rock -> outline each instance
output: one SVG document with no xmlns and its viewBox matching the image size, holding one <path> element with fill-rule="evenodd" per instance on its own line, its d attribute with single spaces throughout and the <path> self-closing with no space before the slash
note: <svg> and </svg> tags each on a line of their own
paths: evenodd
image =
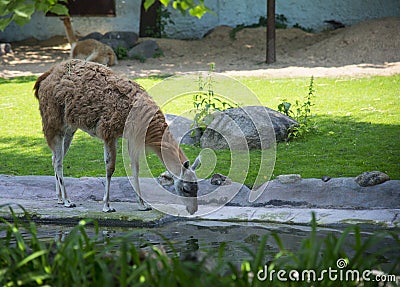
<svg viewBox="0 0 400 287">
<path fill-rule="evenodd" d="M 115 51 L 119 48 L 124 48 L 128 50 L 129 48 L 128 44 L 125 41 L 117 39 L 100 39 L 99 41 L 104 44 L 108 45 L 109 46 Z"/>
<path fill-rule="evenodd" d="M 112 32 L 108 32 L 100 39 L 105 40 L 117 40 L 122 41 L 126 43 L 126 48 L 132 48 L 137 42 L 139 37 L 137 33 L 128 31 L 110 31 Z"/>
<path fill-rule="evenodd" d="M 330 176 L 322 176 L 321 180 L 324 182 L 327 182 L 332 179 L 331 178 Z"/>
<path fill-rule="evenodd" d="M 103 36 L 104 35 L 98 32 L 93 32 L 79 39 L 79 41 L 81 41 L 89 39 L 100 40 Z"/>
<path fill-rule="evenodd" d="M 193 121 L 184 117 L 170 114 L 165 114 L 165 117 L 168 124 L 170 130 L 177 141 L 181 144 L 194 145 L 199 144 L 201 135 L 200 130 L 192 127 Z M 195 131 L 194 135 L 192 136 L 193 131 Z"/>
<path fill-rule="evenodd" d="M 159 50 L 159 47 L 156 41 L 152 40 L 146 40 L 138 44 L 128 51 L 128 57 L 133 58 L 133 57 L 148 58 L 153 58 L 158 50 Z"/>
<path fill-rule="evenodd" d="M 302 180 L 301 176 L 298 174 L 289 174 L 285 175 L 280 175 L 276 178 L 280 183 L 284 184 L 288 184 L 295 183 Z"/>
<path fill-rule="evenodd" d="M 224 175 L 217 173 L 213 175 L 210 182 L 213 185 L 228 185 L 232 184 L 232 183 L 231 179 Z"/>
<path fill-rule="evenodd" d="M 170 172 L 168 171 L 164 171 L 166 172 L 161 173 L 159 177 L 157 178 L 159 183 L 163 186 L 170 186 L 174 184 L 174 181 L 172 176 Z"/>
<path fill-rule="evenodd" d="M 378 171 L 373 171 L 371 172 L 365 172 L 356 177 L 356 180 L 355 178 L 356 183 L 363 187 L 365 187 L 377 185 L 389 180 L 390 180 L 389 176 L 386 174 L 382 172 Z"/>
<path fill-rule="evenodd" d="M 292 119 L 278 112 L 263 106 L 247 106 L 240 108 L 233 108 L 214 114 L 214 119 L 205 131 L 200 141 L 202 148 L 239 150 L 254 149 L 265 149 L 270 148 L 276 141 L 286 141 L 288 137 L 287 128 L 299 124 Z"/>
<path fill-rule="evenodd" d="M 10 43 L 0 43 L 0 56 L 5 55 L 9 53 L 13 53 L 12 47 Z"/>
</svg>

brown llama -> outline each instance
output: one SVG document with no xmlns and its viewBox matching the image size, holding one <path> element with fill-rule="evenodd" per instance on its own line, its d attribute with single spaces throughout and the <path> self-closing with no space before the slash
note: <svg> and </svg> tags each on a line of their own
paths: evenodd
<svg viewBox="0 0 400 287">
<path fill-rule="evenodd" d="M 56 192 L 59 203 L 67 207 L 76 207 L 68 198 L 65 187 L 63 176 L 63 159 L 68 150 L 75 132 L 80 129 L 95 137 L 100 138 L 104 143 L 104 157 L 106 168 L 106 180 L 103 212 L 112 212 L 116 210 L 111 207 L 109 202 L 110 182 L 115 169 L 117 140 L 124 135 L 128 141 L 128 150 L 131 161 L 132 175 L 132 185 L 139 197 L 139 210 L 146 210 L 151 209 L 142 198 L 138 180 L 139 166 L 139 156 L 145 147 L 154 150 L 169 171 L 173 174 L 176 193 L 183 197 L 188 212 L 193 215 L 197 210 L 197 198 L 198 184 L 194 169 L 199 165 L 199 157 L 191 167 L 189 161 L 170 132 L 164 116 L 160 109 L 154 101 L 141 86 L 134 82 L 118 77 L 110 68 L 96 63 L 73 59 L 58 64 L 40 76 L 35 83 L 34 90 L 39 103 L 44 135 L 53 154 L 52 161 L 55 173 L 56 185 Z"/>
<path fill-rule="evenodd" d="M 72 43 L 71 46 L 70 59 L 80 59 L 88 61 L 96 62 L 104 65 L 111 66 L 118 64 L 117 56 L 111 47 L 101 42 L 94 39 L 88 39 Z"/>
</svg>

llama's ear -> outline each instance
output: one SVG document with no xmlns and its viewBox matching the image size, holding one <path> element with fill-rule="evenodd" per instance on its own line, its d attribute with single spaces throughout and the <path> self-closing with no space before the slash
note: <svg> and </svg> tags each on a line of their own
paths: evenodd
<svg viewBox="0 0 400 287">
<path fill-rule="evenodd" d="M 195 160 L 191 168 L 194 170 L 196 170 L 201 163 L 201 156 L 199 155 Z"/>
</svg>

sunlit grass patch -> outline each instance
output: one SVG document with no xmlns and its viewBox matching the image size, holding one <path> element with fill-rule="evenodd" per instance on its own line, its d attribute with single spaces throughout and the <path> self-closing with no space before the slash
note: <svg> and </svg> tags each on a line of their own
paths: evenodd
<svg viewBox="0 0 400 287">
<path fill-rule="evenodd" d="M 276 161 L 273 177 L 281 174 L 298 173 L 305 177 L 320 177 L 327 174 L 332 177 L 347 176 L 356 176 L 364 171 L 379 170 L 385 172 L 393 179 L 400 179 L 400 106 L 398 102 L 400 95 L 400 75 L 387 77 L 349 78 L 315 78 L 315 99 L 310 122 L 313 128 L 311 132 L 304 137 L 285 143 L 278 143 Z M 47 146 L 41 130 L 41 121 L 37 101 L 33 95 L 34 78 L 0 79 L 0 173 L 20 175 L 52 175 L 51 154 Z M 102 142 L 89 136 L 83 132 L 77 132 L 72 145 L 65 159 L 65 175 L 74 177 L 91 176 L 104 176 L 105 172 L 103 159 Z M 238 78 L 242 83 L 246 85 L 258 96 L 260 103 L 276 110 L 283 98 L 293 102 L 306 96 L 310 78 L 287 79 Z M 216 151 L 218 158 L 215 172 L 226 174 L 229 170 L 230 154 L 228 150 Z M 250 156 L 252 165 L 245 183 L 251 187 L 258 172 L 259 151 L 251 151 Z M 155 176 L 165 170 L 156 156 L 149 154 L 148 160 Z M 121 152 L 121 143 L 118 151 L 117 166 L 115 176 L 125 176 L 125 172 Z M 164 79 L 156 77 L 136 80 L 147 89 Z M 201 149 L 189 146 L 183 146 L 184 151 L 193 162 Z M 176 114 L 183 112 L 183 106 L 176 105 L 164 112 Z"/>
</svg>

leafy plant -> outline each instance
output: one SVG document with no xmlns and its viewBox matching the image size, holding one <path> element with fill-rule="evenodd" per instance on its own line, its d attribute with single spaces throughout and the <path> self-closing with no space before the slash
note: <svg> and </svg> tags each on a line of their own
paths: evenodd
<svg viewBox="0 0 400 287">
<path fill-rule="evenodd" d="M 12 22 L 14 22 L 20 26 L 22 26 L 29 22 L 31 19 L 32 14 L 36 11 L 40 11 L 45 13 L 50 12 L 59 15 L 68 15 L 68 8 L 63 4 L 67 4 L 67 0 L 34 0 L 30 1 L 10 0 L 2 0 L 0 3 L 0 31 L 2 31 Z"/>
<path fill-rule="evenodd" d="M 313 33 L 315 31 L 311 28 L 306 28 L 302 26 L 298 23 L 295 23 L 293 26 L 293 28 L 297 28 L 309 33 Z"/>
<path fill-rule="evenodd" d="M 303 136 L 311 130 L 310 127 L 311 108 L 314 104 L 312 103 L 314 96 L 315 98 L 314 79 L 312 75 L 308 88 L 308 93 L 304 100 L 302 103 L 298 100 L 296 100 L 294 105 L 293 105 L 285 99 L 278 105 L 278 111 L 286 115 L 295 119 L 299 124 L 289 128 L 289 138 L 295 138 Z"/>
<path fill-rule="evenodd" d="M 173 25 L 175 24 L 173 20 L 171 18 L 171 12 L 163 6 L 159 6 L 157 9 L 156 16 L 156 26 L 154 27 L 146 27 L 145 31 L 145 35 L 148 37 L 163 38 L 167 36 L 165 31 L 165 27 L 168 25 Z"/>
<path fill-rule="evenodd" d="M 399 233 L 388 231 L 377 231 L 365 239 L 361 238 L 362 232 L 358 226 L 351 226 L 338 236 L 331 234 L 324 238 L 317 237 L 317 223 L 314 213 L 311 223 L 311 231 L 309 236 L 303 239 L 298 249 L 293 251 L 286 248 L 278 234 L 263 235 L 254 250 L 242 247 L 250 256 L 249 260 L 244 260 L 238 265 L 224 260 L 225 243 L 221 244 L 216 255 L 209 253 L 180 256 L 168 238 L 164 238 L 165 244 L 173 251 L 168 254 L 162 248 L 146 243 L 140 248 L 130 241 L 129 233 L 123 236 L 105 237 L 100 236 L 98 222 L 89 220 L 82 220 L 67 234 L 60 240 L 39 240 L 38 231 L 28 212 L 24 211 L 24 221 L 19 218 L 10 206 L 11 222 L 1 217 L 0 234 L 0 286 L 165 286 L 304 286 L 308 284 L 315 286 L 360 286 L 360 281 L 351 280 L 330 280 L 326 273 L 323 280 L 297 280 L 280 281 L 274 276 L 274 280 L 263 281 L 260 274 L 268 266 L 267 272 L 283 270 L 287 274 L 294 269 L 301 274 L 306 270 L 312 270 L 320 276 L 324 270 L 339 269 L 338 260 L 343 259 L 346 265 L 341 270 L 356 270 L 360 273 L 366 270 L 382 270 L 384 262 L 389 267 L 388 274 L 395 274 L 400 268 L 400 258 L 393 256 L 391 262 L 387 261 L 386 256 L 392 253 L 397 254 L 400 249 Z M 277 253 L 266 254 L 266 247 L 273 239 L 280 249 Z M 364 281 L 362 286 L 378 286 L 375 281 Z M 394 242 L 390 246 L 381 244 L 389 238 Z M 94 234 L 89 235 L 88 224 L 94 226 Z"/>
<path fill-rule="evenodd" d="M 118 59 L 124 59 L 128 58 L 128 52 L 127 48 L 119 46 L 118 46 L 114 51 Z"/>
<path fill-rule="evenodd" d="M 140 61 L 142 63 L 144 63 L 146 61 L 146 57 L 142 56 L 144 55 L 135 54 L 131 57 L 129 58 L 134 59 Z"/>
<path fill-rule="evenodd" d="M 203 78 L 202 74 L 199 75 L 198 83 L 199 87 L 198 92 L 193 95 L 193 106 L 195 110 L 195 114 L 194 119 L 192 126 L 195 128 L 192 135 L 196 134 L 196 130 L 200 130 L 201 134 L 212 121 L 213 121 L 214 117 L 213 113 L 225 110 L 236 106 L 215 94 L 213 87 L 213 81 L 212 74 L 215 68 L 215 64 L 211 62 L 210 66 L 210 70 L 206 78 Z"/>
<path fill-rule="evenodd" d="M 275 27 L 278 29 L 286 29 L 287 27 L 287 21 L 288 21 L 286 17 L 282 14 L 278 14 L 274 17 L 276 18 L 275 21 Z"/>
<path fill-rule="evenodd" d="M 197 0 L 199 1 L 191 0 L 160 0 L 161 3 L 166 7 L 171 3 L 173 8 L 179 11 L 185 16 L 188 11 L 191 16 L 194 16 L 200 19 L 205 13 L 212 13 L 212 11 L 204 4 L 204 0 Z M 156 0 L 145 0 L 144 5 L 144 7 L 146 10 L 155 3 Z"/>
<path fill-rule="evenodd" d="M 267 26 L 267 18 L 263 16 L 260 16 L 258 22 L 253 24 L 247 25 L 243 23 L 238 25 L 232 29 L 229 33 L 230 39 L 235 40 L 236 38 L 236 34 L 240 31 L 246 28 L 250 28 L 265 27 Z M 287 18 L 282 14 L 276 14 L 275 25 L 276 29 L 283 29 L 287 28 Z"/>
</svg>

